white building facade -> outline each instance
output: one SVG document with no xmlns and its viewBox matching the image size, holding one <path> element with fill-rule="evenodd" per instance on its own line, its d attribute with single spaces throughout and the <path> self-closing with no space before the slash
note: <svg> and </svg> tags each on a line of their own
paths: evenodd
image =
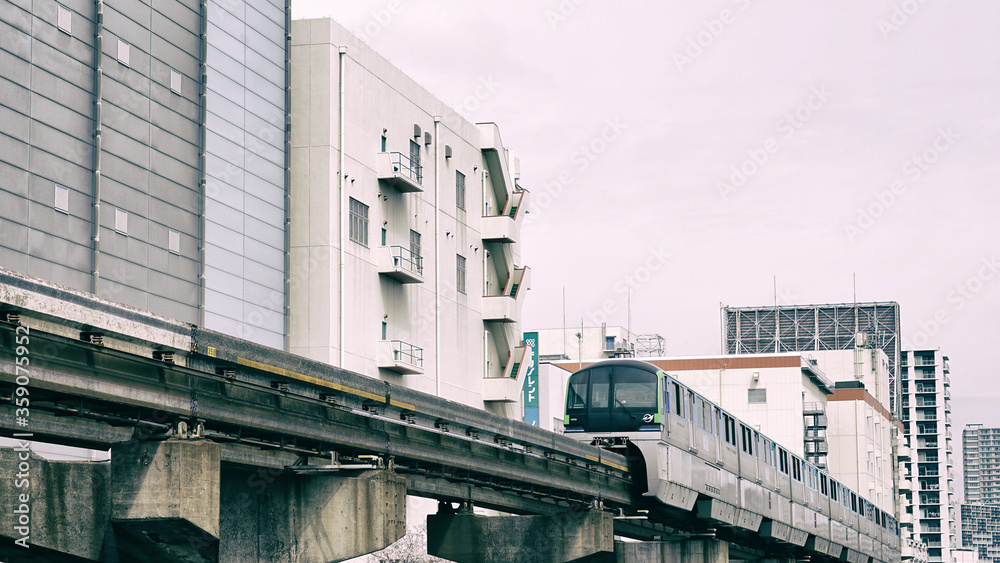
<svg viewBox="0 0 1000 563">
<path fill-rule="evenodd" d="M 332 19 L 297 20 L 292 23 L 291 101 L 290 352 L 519 419 L 524 352 L 520 339 L 520 309 L 530 282 L 528 269 L 520 263 L 520 225 L 527 210 L 527 192 L 519 186 L 518 162 L 503 145 L 496 125 L 469 123 Z"/>
</svg>

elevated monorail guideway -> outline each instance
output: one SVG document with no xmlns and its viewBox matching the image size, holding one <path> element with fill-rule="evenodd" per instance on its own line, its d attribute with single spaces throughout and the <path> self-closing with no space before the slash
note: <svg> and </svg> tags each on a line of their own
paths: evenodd
<svg viewBox="0 0 1000 563">
<path fill-rule="evenodd" d="M 451 502 L 464 502 L 517 514 L 548 514 L 597 509 L 613 512 L 615 534 L 640 539 L 714 536 L 751 552 L 805 554 L 890 561 L 898 558 L 898 535 L 891 537 L 895 522 L 826 476 L 821 476 L 730 416 L 642 362 L 622 363 L 619 372 L 589 375 L 584 384 L 576 375 L 570 384 L 566 435 L 554 433 L 447 400 L 77 292 L 0 270 L 0 428 L 16 433 L 14 395 L 18 370 L 17 333 L 29 333 L 31 427 L 35 440 L 104 449 L 135 436 L 157 440 L 184 432 L 220 443 L 221 461 L 244 466 L 274 467 L 293 472 L 325 471 L 332 463 L 369 464 L 373 456 L 406 479 L 406 493 Z M 811 494 L 807 511 L 798 496 Z"/>
</svg>

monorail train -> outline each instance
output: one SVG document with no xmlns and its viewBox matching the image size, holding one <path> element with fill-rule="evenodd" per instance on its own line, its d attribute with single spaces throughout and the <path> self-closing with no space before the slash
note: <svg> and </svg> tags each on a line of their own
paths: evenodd
<svg viewBox="0 0 1000 563">
<path fill-rule="evenodd" d="M 899 527 L 894 518 L 817 468 L 701 396 L 652 364 L 638 360 L 604 360 L 578 371 L 569 378 L 563 432 L 579 440 L 612 449 L 629 456 L 641 455 L 637 468 L 646 470 L 646 495 L 685 511 L 696 510 L 698 517 L 720 525 L 748 530 L 768 538 L 855 563 L 900 561 Z"/>
</svg>

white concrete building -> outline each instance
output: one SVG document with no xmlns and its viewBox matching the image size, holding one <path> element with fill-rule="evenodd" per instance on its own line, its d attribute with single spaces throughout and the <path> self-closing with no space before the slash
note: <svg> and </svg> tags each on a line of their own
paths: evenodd
<svg viewBox="0 0 1000 563">
<path fill-rule="evenodd" d="M 564 360 L 574 360 L 578 362 L 588 358 L 632 357 L 638 355 L 637 345 L 640 336 L 631 332 L 624 327 L 603 325 L 599 327 L 573 327 L 541 329 L 537 330 L 539 338 L 539 353 L 541 358 L 555 361 Z"/>
<path fill-rule="evenodd" d="M 519 312 L 529 283 L 529 271 L 519 260 L 520 225 L 527 210 L 527 193 L 519 184 L 518 162 L 504 146 L 495 123 L 471 124 L 332 19 L 295 20 L 292 25 L 291 99 L 290 352 L 519 419 L 524 347 L 520 346 Z"/>
<path fill-rule="evenodd" d="M 900 518 L 904 539 L 908 537 L 927 545 L 927 557 L 930 562 L 948 562 L 952 560 L 951 549 L 958 546 L 956 535 L 958 516 L 954 501 L 951 424 L 948 358 L 938 350 L 905 351 L 901 353 L 900 369 L 902 421 L 906 443 L 910 451 L 908 458 L 901 456 L 900 495 L 904 510 Z M 909 555 L 904 545 L 903 558 Z"/>
</svg>

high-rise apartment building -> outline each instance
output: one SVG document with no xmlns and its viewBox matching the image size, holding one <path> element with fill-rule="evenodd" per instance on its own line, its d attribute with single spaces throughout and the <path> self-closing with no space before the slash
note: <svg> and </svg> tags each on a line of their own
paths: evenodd
<svg viewBox="0 0 1000 563">
<path fill-rule="evenodd" d="M 978 555 L 979 561 L 986 562 L 1000 561 L 1000 504 L 976 504 L 962 503 L 961 508 L 961 535 L 962 547 L 974 550 Z"/>
<path fill-rule="evenodd" d="M 498 127 L 492 123 L 470 123 L 332 19 L 297 20 L 292 24 L 291 265 L 290 350 L 301 355 L 516 418 L 526 362 L 518 324 L 530 274 L 520 260 L 520 226 L 527 211 L 527 192 L 520 187 L 519 165 L 502 142 Z"/>
<path fill-rule="evenodd" d="M 963 431 L 964 502 L 970 504 L 985 504 L 1000 505 L 1000 428 L 984 428 L 982 424 L 970 424 Z"/>
<path fill-rule="evenodd" d="M 977 552 L 980 561 L 1000 561 L 1000 428 L 986 428 L 981 424 L 970 424 L 963 431 L 964 502 L 961 506 L 961 539 L 963 547 L 973 549 Z"/>
<path fill-rule="evenodd" d="M 950 548 L 958 546 L 956 539 L 957 514 L 954 505 L 952 475 L 952 443 L 950 411 L 950 383 L 948 359 L 937 350 L 902 351 L 900 364 L 902 421 L 909 458 L 901 458 L 900 493 L 903 511 L 900 521 L 904 538 L 922 542 L 927 546 L 928 562 L 951 562 Z"/>
<path fill-rule="evenodd" d="M 287 293 L 287 135 L 290 10 L 287 0 L 37 0 L 13 0 L 0 9 L 0 236 L 0 265 L 19 272 L 277 348 L 285 348 Z"/>
</svg>

